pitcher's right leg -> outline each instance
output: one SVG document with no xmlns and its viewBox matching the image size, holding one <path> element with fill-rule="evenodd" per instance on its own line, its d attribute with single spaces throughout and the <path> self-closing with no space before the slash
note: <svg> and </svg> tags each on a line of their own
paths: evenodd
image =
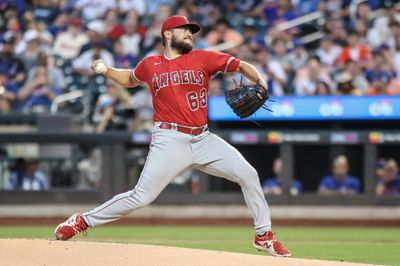
<svg viewBox="0 0 400 266">
<path fill-rule="evenodd" d="M 169 183 L 176 176 L 192 164 L 192 158 L 189 145 L 190 137 L 178 132 L 167 130 L 155 129 L 152 142 L 150 146 L 150 151 L 145 165 L 138 182 L 133 190 L 117 195 L 108 201 L 96 208 L 86 213 L 74 215 L 56 228 L 56 238 L 62 240 L 67 240 L 77 233 L 84 231 L 89 227 L 94 227 L 117 220 L 118 219 L 134 210 L 141 208 L 151 203 Z"/>
<path fill-rule="evenodd" d="M 276 238 L 275 235 L 271 230 L 270 210 L 263 193 L 257 172 L 235 148 L 219 137 L 210 133 L 207 137 L 199 141 L 198 145 L 194 144 L 194 157 L 195 167 L 202 171 L 213 175 L 222 177 L 237 183 L 241 186 L 245 201 L 251 212 L 254 220 L 256 235 L 252 245 L 259 250 L 263 250 L 275 256 L 287 257 L 292 255 Z"/>
<path fill-rule="evenodd" d="M 214 134 L 210 133 L 209 135 L 194 145 L 194 158 L 195 168 L 212 175 L 222 177 L 239 184 L 241 187 L 245 201 L 251 212 L 253 217 L 256 232 L 261 234 L 271 229 L 270 209 L 265 199 L 257 172 L 238 151 L 224 140 Z"/>
</svg>

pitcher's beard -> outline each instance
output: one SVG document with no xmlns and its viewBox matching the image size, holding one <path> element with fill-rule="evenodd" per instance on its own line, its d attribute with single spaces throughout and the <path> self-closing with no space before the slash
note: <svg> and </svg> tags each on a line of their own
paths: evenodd
<svg viewBox="0 0 400 266">
<path fill-rule="evenodd" d="M 177 41 L 175 37 L 173 36 L 172 35 L 171 44 L 171 48 L 173 48 L 177 50 L 179 54 L 185 54 L 191 51 L 193 47 L 192 45 L 187 43 L 184 41 Z"/>
</svg>

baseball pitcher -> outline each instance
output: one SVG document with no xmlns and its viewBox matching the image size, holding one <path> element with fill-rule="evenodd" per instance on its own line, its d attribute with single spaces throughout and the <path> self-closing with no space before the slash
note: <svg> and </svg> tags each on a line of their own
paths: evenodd
<svg viewBox="0 0 400 266">
<path fill-rule="evenodd" d="M 57 240 L 68 240 L 76 234 L 85 231 L 90 227 L 96 227 L 114 221 L 131 212 L 150 204 L 177 175 L 189 167 L 195 168 L 208 174 L 225 178 L 240 185 L 247 205 L 251 211 L 254 221 L 256 234 L 253 244 L 255 248 L 277 256 L 286 257 L 292 255 L 276 238 L 271 229 L 270 211 L 262 190 L 257 172 L 234 147 L 209 131 L 207 126 L 208 90 L 209 79 L 218 72 L 239 72 L 247 78 L 255 83 L 255 88 L 247 89 L 241 93 L 231 93 L 227 101 L 240 117 L 247 117 L 256 111 L 254 105 L 261 106 L 268 97 L 267 85 L 255 67 L 230 55 L 218 52 L 201 50 L 192 50 L 194 34 L 200 30 L 200 26 L 189 22 L 185 16 L 171 16 L 164 21 L 161 31 L 165 51 L 163 55 L 149 56 L 140 61 L 133 70 L 112 68 L 104 64 L 102 60 L 93 61 L 92 67 L 95 72 L 103 75 L 126 87 L 135 87 L 142 83 L 146 83 L 150 87 L 155 111 L 153 135 L 147 160 L 137 184 L 134 189 L 118 195 L 91 211 L 74 214 L 66 221 L 57 226 L 55 233 Z"/>
</svg>

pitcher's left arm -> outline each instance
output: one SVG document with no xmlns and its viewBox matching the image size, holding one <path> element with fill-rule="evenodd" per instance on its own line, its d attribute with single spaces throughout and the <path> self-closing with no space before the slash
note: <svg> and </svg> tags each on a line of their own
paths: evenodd
<svg viewBox="0 0 400 266">
<path fill-rule="evenodd" d="M 261 76 L 258 70 L 251 64 L 241 60 L 239 64 L 238 68 L 236 71 L 241 73 L 244 76 L 255 83 L 260 83 L 264 88 L 268 89 L 267 83 L 266 82 Z"/>
</svg>

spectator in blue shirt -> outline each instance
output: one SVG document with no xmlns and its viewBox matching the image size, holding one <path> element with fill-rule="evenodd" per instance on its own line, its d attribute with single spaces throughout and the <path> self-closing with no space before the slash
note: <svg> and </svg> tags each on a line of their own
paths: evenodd
<svg viewBox="0 0 400 266">
<path fill-rule="evenodd" d="M 119 40 L 118 40 L 114 42 L 113 51 L 113 55 L 114 59 L 115 67 L 120 68 L 128 68 L 133 65 L 135 65 L 138 63 L 138 59 L 125 51 L 124 47 L 121 41 Z"/>
<path fill-rule="evenodd" d="M 282 159 L 278 158 L 274 160 L 273 167 L 273 171 L 275 175 L 275 177 L 264 180 L 262 184 L 263 190 L 265 194 L 269 194 L 278 195 L 282 194 L 282 173 L 283 163 Z M 290 194 L 295 195 L 299 194 L 302 190 L 302 184 L 298 181 L 293 179 L 290 191 Z"/>
<path fill-rule="evenodd" d="M 51 105 L 53 101 L 60 92 L 58 88 L 52 87 L 49 81 L 48 76 L 48 71 L 46 67 L 40 66 L 36 68 L 36 72 L 33 76 L 32 82 L 29 83 L 20 89 L 18 95 L 19 99 L 22 103 L 22 112 L 45 112 L 49 110 Z"/>
<path fill-rule="evenodd" d="M 290 0 L 280 0 L 278 1 L 271 1 L 266 4 L 263 10 L 263 14 L 268 24 L 268 26 L 276 25 L 276 24 L 295 19 L 297 16 L 294 8 Z"/>
<path fill-rule="evenodd" d="M 318 193 L 323 195 L 346 194 L 356 194 L 360 192 L 360 184 L 359 179 L 348 174 L 349 169 L 349 165 L 347 157 L 342 154 L 334 159 L 333 164 L 333 175 L 329 176 L 325 176 L 319 184 Z"/>
<path fill-rule="evenodd" d="M 381 178 L 378 181 L 376 188 L 376 194 L 379 195 L 400 194 L 400 183 L 399 168 L 397 163 L 394 159 L 390 158 L 391 159 L 386 160 L 383 166 Z"/>
<path fill-rule="evenodd" d="M 314 12 L 316 12 L 322 5 L 320 2 L 320 0 L 301 0 L 300 2 L 299 0 L 295 6 L 299 14 L 304 15 Z"/>
<path fill-rule="evenodd" d="M 16 37 L 9 33 L 8 33 L 3 36 L 3 46 L 0 53 L 0 67 L 7 70 L 7 74 L 10 81 L 14 83 L 22 83 L 25 79 L 26 76 L 24 63 L 16 56 L 14 52 L 17 40 Z"/>
<path fill-rule="evenodd" d="M 35 159 L 30 159 L 26 161 L 21 161 L 19 169 L 15 169 L 11 174 L 5 189 L 12 190 L 21 190 L 32 191 L 49 190 L 49 184 L 46 176 L 43 172 L 39 170 L 39 161 Z"/>
</svg>

